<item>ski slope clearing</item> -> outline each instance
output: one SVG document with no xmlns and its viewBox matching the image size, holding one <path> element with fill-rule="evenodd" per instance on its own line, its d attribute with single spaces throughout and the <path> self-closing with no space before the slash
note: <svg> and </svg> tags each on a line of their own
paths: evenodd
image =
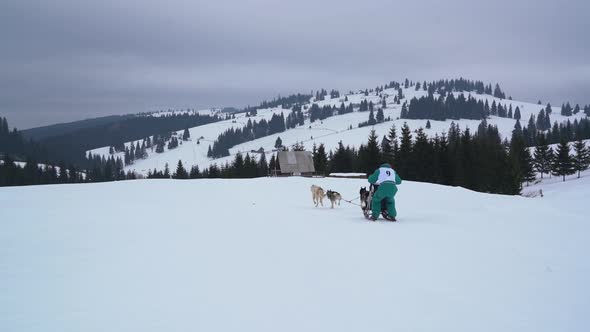
<svg viewBox="0 0 590 332">
<path fill-rule="evenodd" d="M 528 198 L 477 193 L 460 188 L 408 182 L 401 184 L 397 199 L 400 222 L 365 222 L 359 207 L 344 202 L 336 209 L 312 207 L 310 188 L 311 183 L 341 192 L 346 200 L 356 197 L 365 180 L 344 179 L 266 178 L 247 180 L 144 180 L 94 184 L 0 188 L 0 327 L 3 332 L 32 331 L 403 331 L 587 331 L 590 324 L 590 263 L 588 259 L 590 226 L 585 205 L 590 177 L 553 185 L 543 198 Z"/>
<path fill-rule="evenodd" d="M 165 149 L 164 153 L 159 154 L 148 150 L 148 159 L 136 160 L 134 164 L 125 167 L 126 171 L 134 171 L 139 174 L 147 175 L 148 171 L 154 169 L 163 170 L 166 163 L 173 169 L 180 159 L 187 169 L 197 165 L 202 169 L 212 164 L 222 165 L 233 160 L 238 151 L 244 154 L 262 148 L 267 152 L 267 161 L 278 137 L 280 137 L 284 145 L 289 147 L 296 143 L 303 143 L 307 150 L 311 150 L 313 145 L 325 144 L 327 150 L 335 150 L 340 142 L 358 148 L 361 144 L 365 144 L 371 130 L 375 130 L 380 139 L 388 133 L 392 125 L 396 126 L 399 136 L 401 127 L 406 121 L 412 130 L 423 128 L 429 137 L 447 132 L 452 122 L 458 123 L 461 129 L 469 128 L 474 132 L 481 121 L 467 119 L 439 121 L 430 120 L 431 128 L 425 129 L 427 120 L 399 119 L 403 103 L 415 98 L 427 96 L 427 92 L 422 90 L 416 91 L 414 87 L 402 88 L 404 97 L 399 104 L 394 103 L 394 97 L 398 91 L 394 89 L 385 89 L 381 94 L 387 101 L 387 106 L 384 110 L 384 116 L 392 120 L 375 125 L 358 128 L 358 124 L 368 120 L 369 112 L 357 112 L 358 106 L 363 100 L 372 101 L 375 105 L 375 110 L 380 107 L 381 97 L 374 94 L 357 93 L 316 102 L 319 106 L 330 105 L 338 107 L 343 103 L 355 105 L 355 112 L 331 117 L 320 121 L 310 122 L 309 117 L 305 121 L 305 125 L 237 145 L 230 149 L 231 156 L 217 159 L 207 158 L 207 150 L 222 132 L 230 128 L 243 128 L 248 120 L 257 121 L 263 119 L 270 120 L 273 114 L 283 113 L 286 117 L 292 109 L 275 108 L 259 109 L 257 115 L 248 118 L 245 113 L 236 114 L 236 119 L 222 121 L 197 127 L 189 128 L 191 140 L 183 142 L 180 146 L 172 150 Z M 463 94 L 479 100 L 487 101 L 490 105 L 494 102 L 514 109 L 519 108 L 521 113 L 521 125 L 525 127 L 531 115 L 537 116 L 540 110 L 547 106 L 513 100 L 496 98 L 489 95 L 464 92 L 454 92 L 455 97 Z M 515 124 L 516 119 L 491 116 L 487 120 L 489 124 L 496 125 L 502 137 L 509 139 Z M 559 106 L 555 106 L 550 121 L 561 123 L 568 120 L 572 121 L 586 117 L 583 112 L 568 117 L 560 115 Z M 108 146 L 92 150 L 91 153 L 109 157 Z M 161 112 L 153 115 L 158 116 L 172 113 Z M 119 157 L 123 158 L 124 153 L 118 153 Z M 178 135 L 182 135 L 182 131 L 177 131 Z M 252 155 L 258 158 L 258 153 Z M 302 111 L 307 114 L 307 110 Z"/>
</svg>

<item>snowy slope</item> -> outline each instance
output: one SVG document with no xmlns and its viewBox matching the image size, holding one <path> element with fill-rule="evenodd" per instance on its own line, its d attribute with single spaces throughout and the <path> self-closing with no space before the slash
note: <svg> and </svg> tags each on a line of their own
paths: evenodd
<svg viewBox="0 0 590 332">
<path fill-rule="evenodd" d="M 590 177 L 553 186 L 543 198 L 528 198 L 477 193 L 460 188 L 408 182 L 402 183 L 397 199 L 400 222 L 365 222 L 357 206 L 344 203 L 335 209 L 312 207 L 309 187 L 312 183 L 340 191 L 347 200 L 355 197 L 364 180 L 288 178 L 264 178 L 248 180 L 145 180 L 92 184 L 0 188 L 0 325 L 2 332 L 81 331 L 437 331 L 587 331 L 590 324 L 590 263 L 588 259 L 590 226 L 585 205 Z"/>
<path fill-rule="evenodd" d="M 402 125 L 406 121 L 411 129 L 425 128 L 426 120 L 417 120 L 399 119 L 402 105 L 394 104 L 393 100 L 398 91 L 394 89 L 385 89 L 382 94 L 387 96 L 387 107 L 384 111 L 385 118 L 389 117 L 393 120 L 370 127 L 357 128 L 358 124 L 368 120 L 369 112 L 357 112 L 334 116 L 324 120 L 311 123 L 307 119 L 305 125 L 277 134 L 261 138 L 235 146 L 230 151 L 232 156 L 219 159 L 207 159 L 207 149 L 220 133 L 231 127 L 242 128 L 248 120 L 244 114 L 238 114 L 236 120 L 227 120 L 190 129 L 192 140 L 171 151 L 167 151 L 162 154 L 150 153 L 148 159 L 136 161 L 125 169 L 146 175 L 149 170 L 157 169 L 162 170 L 167 162 L 172 169 L 180 159 L 187 168 L 196 165 L 202 168 L 214 163 L 220 165 L 233 159 L 233 154 L 240 152 L 244 153 L 263 148 L 268 152 L 273 150 L 276 139 L 280 137 L 286 147 L 301 141 L 307 149 L 311 150 L 313 144 L 324 144 L 328 150 L 337 148 L 338 142 L 357 147 L 366 142 L 371 129 L 375 129 L 380 138 L 387 134 L 394 123 L 399 133 Z M 512 106 L 513 110 L 518 106 L 521 112 L 521 124 L 525 127 L 531 114 L 536 116 L 540 110 L 546 106 L 518 101 L 498 98 L 488 95 L 478 95 L 474 93 L 464 93 L 465 97 L 469 95 L 479 100 L 487 100 L 490 105 L 495 101 L 507 107 Z M 488 119 L 488 123 L 497 125 L 501 136 L 509 138 L 517 120 L 493 116 Z M 448 131 L 452 120 L 442 121 L 430 120 L 432 129 L 424 129 L 430 137 Z M 363 100 L 374 101 L 376 110 L 380 105 L 380 97 L 375 95 L 354 94 L 346 96 L 348 100 L 345 104 L 351 103 L 357 105 Z M 251 120 L 270 119 L 272 115 L 282 113 L 286 116 L 291 112 L 287 108 L 260 109 L 257 115 Z M 558 107 L 554 104 L 551 122 L 573 121 L 585 117 L 582 112 L 570 117 L 560 116 Z M 428 95 L 424 90 L 415 91 L 414 86 L 403 90 L 404 98 L 402 102 Z M 480 120 L 454 120 L 463 129 L 468 128 L 476 130 Z M 339 106 L 346 100 L 344 96 L 331 99 L 317 102 L 318 106 L 331 105 Z M 108 156 L 108 147 L 92 150 L 92 153 Z M 197 144 L 197 137 L 205 137 Z"/>
</svg>

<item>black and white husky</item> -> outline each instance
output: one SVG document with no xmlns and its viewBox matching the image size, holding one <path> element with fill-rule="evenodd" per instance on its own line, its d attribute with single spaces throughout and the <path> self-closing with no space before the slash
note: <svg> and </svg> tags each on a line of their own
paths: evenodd
<svg viewBox="0 0 590 332">
<path fill-rule="evenodd" d="M 329 190 L 327 192 L 327 196 L 331 203 L 331 208 L 334 208 L 335 203 L 337 202 L 339 207 L 340 205 L 340 200 L 342 199 L 341 194 L 335 191 Z"/>
</svg>

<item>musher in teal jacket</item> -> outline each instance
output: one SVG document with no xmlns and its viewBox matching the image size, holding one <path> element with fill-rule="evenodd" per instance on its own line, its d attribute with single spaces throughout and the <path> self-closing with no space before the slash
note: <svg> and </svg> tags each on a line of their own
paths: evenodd
<svg viewBox="0 0 590 332">
<path fill-rule="evenodd" d="M 388 214 L 383 216 L 388 220 L 394 221 L 397 214 L 395 206 L 395 201 L 394 197 L 398 190 L 397 185 L 401 184 L 402 180 L 397 173 L 393 170 L 391 165 L 387 163 L 383 163 L 373 174 L 369 176 L 368 181 L 371 184 L 379 186 L 377 190 L 373 195 L 372 202 L 372 219 L 377 220 L 381 211 L 382 201 L 386 201 L 387 213 Z"/>
</svg>

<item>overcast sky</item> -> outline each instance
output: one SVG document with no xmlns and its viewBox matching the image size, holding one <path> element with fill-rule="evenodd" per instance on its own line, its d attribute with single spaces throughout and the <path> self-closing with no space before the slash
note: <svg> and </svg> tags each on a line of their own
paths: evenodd
<svg viewBox="0 0 590 332">
<path fill-rule="evenodd" d="M 320 0 L 240 0 L 228 1 L 172 0 L 155 2 L 143 0 L 1 0 L 0 5 L 0 115 L 8 117 L 9 123 L 22 128 L 99 116 L 173 108 L 227 106 L 246 106 L 282 94 L 334 88 L 344 91 L 374 87 L 392 80 L 431 80 L 461 76 L 500 84 L 508 94 L 519 100 L 560 103 L 567 101 L 590 105 L 590 0 L 464 1 Z"/>
</svg>

